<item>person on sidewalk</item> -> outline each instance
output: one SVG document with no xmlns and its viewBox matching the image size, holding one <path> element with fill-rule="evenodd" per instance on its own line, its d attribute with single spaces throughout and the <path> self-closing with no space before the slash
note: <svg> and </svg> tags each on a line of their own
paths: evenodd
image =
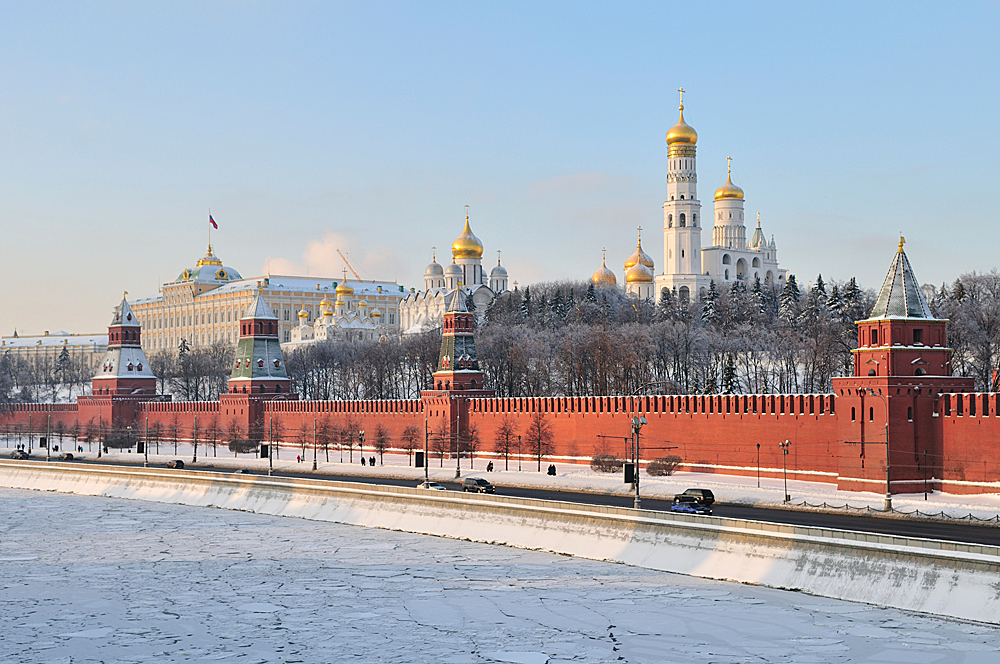
<svg viewBox="0 0 1000 664">
<path fill-rule="evenodd" d="M 362 466 L 366 466 L 366 460 L 362 455 L 361 460 L 361 464 Z"/>
</svg>

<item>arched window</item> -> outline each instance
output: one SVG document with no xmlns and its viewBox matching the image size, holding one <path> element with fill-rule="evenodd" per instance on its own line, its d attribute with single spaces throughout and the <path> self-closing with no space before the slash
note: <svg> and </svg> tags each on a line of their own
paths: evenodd
<svg viewBox="0 0 1000 664">
<path fill-rule="evenodd" d="M 722 217 L 722 212 L 719 212 L 718 215 L 718 219 L 721 220 L 722 220 L 723 216 Z"/>
<path fill-rule="evenodd" d="M 684 200 L 685 198 L 685 197 L 682 193 L 680 196 L 680 200 Z"/>
<path fill-rule="evenodd" d="M 724 278 L 725 280 L 729 280 L 729 271 L 727 268 L 724 272 Z"/>
<path fill-rule="evenodd" d="M 731 264 L 731 258 L 728 254 L 724 254 L 722 260 L 722 264 L 727 265 Z"/>
<path fill-rule="evenodd" d="M 668 216 L 668 228 L 672 228 L 673 226 L 673 215 L 671 214 L 669 215 Z"/>
<path fill-rule="evenodd" d="M 922 376 L 926 375 L 926 371 L 923 367 L 919 367 L 915 369 L 914 375 L 917 376 Z"/>
<path fill-rule="evenodd" d="M 688 304 L 690 297 L 690 292 L 688 286 L 681 286 L 678 290 L 678 298 L 681 303 L 685 305 Z"/>
<path fill-rule="evenodd" d="M 684 228 L 682 227 L 686 227 L 686 218 L 684 213 L 679 214 L 679 227 Z"/>
<path fill-rule="evenodd" d="M 755 257 L 752 262 L 752 267 L 756 268 L 760 267 L 760 259 Z"/>
<path fill-rule="evenodd" d="M 876 374 L 876 370 L 874 369 L 870 369 L 868 373 L 869 376 L 875 376 Z"/>
<path fill-rule="evenodd" d="M 870 407 L 869 412 L 869 420 L 870 422 L 874 421 L 873 408 L 874 407 Z"/>
<path fill-rule="evenodd" d="M 856 420 L 856 409 L 853 407 L 852 406 L 851 413 L 851 420 L 852 422 Z"/>
<path fill-rule="evenodd" d="M 697 225 L 697 216 L 696 214 L 692 214 L 692 226 L 696 227 Z"/>
</svg>

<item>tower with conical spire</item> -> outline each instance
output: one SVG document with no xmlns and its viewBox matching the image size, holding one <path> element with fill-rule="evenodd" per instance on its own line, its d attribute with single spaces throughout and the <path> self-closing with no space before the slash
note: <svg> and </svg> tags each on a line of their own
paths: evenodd
<svg viewBox="0 0 1000 664">
<path fill-rule="evenodd" d="M 847 443 L 839 456 L 839 488 L 886 492 L 887 475 L 891 493 L 920 491 L 924 477 L 942 477 L 943 451 L 941 445 L 939 414 L 941 394 L 971 392 L 974 386 L 973 378 L 953 376 L 951 364 L 952 349 L 948 347 L 946 321 L 935 317 L 928 306 L 903 248 L 905 240 L 901 236 L 898 248 L 872 310 L 867 318 L 857 322 L 858 346 L 854 351 L 853 377 L 832 378 L 838 418 L 838 437 Z"/>
<path fill-rule="evenodd" d="M 128 302 L 126 293 L 121 302 L 115 307 L 112 320 L 108 329 L 108 349 L 92 380 L 92 395 L 126 396 L 155 395 L 156 389 L 156 378 L 150 368 L 149 363 L 141 346 L 141 327 L 134 315 Z"/>
<path fill-rule="evenodd" d="M 289 390 L 289 381 L 283 359 L 278 336 L 278 318 L 273 313 L 258 291 L 251 305 L 240 319 L 240 332 L 238 344 L 234 356 L 234 364 L 229 381 L 228 390 L 230 394 L 287 394 Z"/>
</svg>

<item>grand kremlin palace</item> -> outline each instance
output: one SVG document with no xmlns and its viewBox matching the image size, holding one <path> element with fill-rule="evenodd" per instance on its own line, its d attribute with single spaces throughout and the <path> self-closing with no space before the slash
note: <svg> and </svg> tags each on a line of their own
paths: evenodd
<svg viewBox="0 0 1000 664">
<path fill-rule="evenodd" d="M 215 256 L 210 245 L 206 254 L 191 268 L 183 270 L 173 282 L 164 284 L 157 296 L 132 300 L 132 309 L 143 328 L 143 348 L 152 352 L 178 348 L 183 338 L 193 348 L 208 346 L 218 342 L 235 345 L 239 335 L 239 318 L 254 299 L 258 289 L 279 320 L 279 340 L 290 343 L 293 328 L 300 325 L 300 319 L 310 322 L 321 316 L 332 298 L 348 297 L 347 307 L 353 307 L 364 302 L 361 308 L 379 309 L 385 328 L 398 333 L 400 300 L 406 296 L 403 287 L 394 282 L 351 280 L 348 289 L 346 275 L 342 280 L 274 275 L 246 278 Z"/>
</svg>

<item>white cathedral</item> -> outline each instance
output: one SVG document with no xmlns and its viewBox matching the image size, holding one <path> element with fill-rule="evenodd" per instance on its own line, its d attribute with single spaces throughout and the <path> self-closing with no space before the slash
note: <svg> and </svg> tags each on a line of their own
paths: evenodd
<svg viewBox="0 0 1000 664">
<path fill-rule="evenodd" d="M 778 267 L 776 244 L 772 235 L 770 243 L 764 238 L 758 213 L 756 228 L 749 244 L 746 238 L 743 190 L 732 183 L 730 160 L 726 182 L 715 191 L 711 246 L 703 248 L 701 238 L 702 221 L 701 204 L 697 196 L 696 147 L 698 134 L 684 119 L 682 96 L 679 122 L 666 133 L 667 155 L 667 198 L 663 205 L 664 271 L 654 277 L 654 262 L 643 252 L 640 235 L 637 249 L 624 264 L 626 292 L 641 299 L 654 299 L 665 289 L 672 290 L 681 301 L 704 297 L 712 280 L 721 290 L 738 281 L 744 282 L 749 289 L 757 278 L 763 285 L 772 284 L 784 287 L 787 271 Z M 614 273 L 604 264 L 591 278 L 596 285 L 610 286 L 618 284 Z"/>
<path fill-rule="evenodd" d="M 461 235 L 452 242 L 452 263 L 445 268 L 436 262 L 436 253 L 425 270 L 423 291 L 412 290 L 399 304 L 400 331 L 405 334 L 424 332 L 441 326 L 449 296 L 458 289 L 462 289 L 475 305 L 475 313 L 481 317 L 496 296 L 508 290 L 508 274 L 498 258 L 497 265 L 491 269 L 488 278 L 482 265 L 483 243 L 473 234 L 470 225 L 467 205 L 465 225 Z"/>
</svg>

